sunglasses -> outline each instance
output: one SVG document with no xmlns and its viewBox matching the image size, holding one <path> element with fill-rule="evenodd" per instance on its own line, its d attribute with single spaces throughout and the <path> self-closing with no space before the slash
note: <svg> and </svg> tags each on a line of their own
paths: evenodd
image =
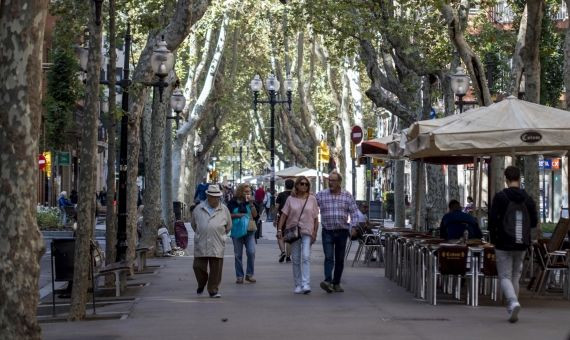
<svg viewBox="0 0 570 340">
<path fill-rule="evenodd" d="M 309 186 L 309 183 L 305 182 L 300 182 L 299 185 L 302 186 Z"/>
</svg>

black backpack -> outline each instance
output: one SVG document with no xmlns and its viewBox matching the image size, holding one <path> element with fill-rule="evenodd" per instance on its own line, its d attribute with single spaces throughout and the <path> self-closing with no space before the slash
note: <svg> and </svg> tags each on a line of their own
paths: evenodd
<svg viewBox="0 0 570 340">
<path fill-rule="evenodd" d="M 502 220 L 504 235 L 506 238 L 504 241 L 505 244 L 515 245 L 529 247 L 531 242 L 531 234 L 530 215 L 526 203 L 526 199 L 522 202 L 515 202 L 510 200 L 507 195 L 505 195 L 509 202 Z"/>
</svg>

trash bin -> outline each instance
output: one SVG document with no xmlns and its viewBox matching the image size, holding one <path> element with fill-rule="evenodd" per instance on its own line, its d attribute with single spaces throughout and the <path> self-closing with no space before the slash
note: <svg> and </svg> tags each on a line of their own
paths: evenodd
<svg viewBox="0 0 570 340">
<path fill-rule="evenodd" d="M 53 239 L 51 245 L 52 256 L 54 257 L 55 277 L 55 281 L 73 281 L 74 269 L 74 259 L 75 243 L 75 239 L 71 238 L 65 239 Z"/>
</svg>

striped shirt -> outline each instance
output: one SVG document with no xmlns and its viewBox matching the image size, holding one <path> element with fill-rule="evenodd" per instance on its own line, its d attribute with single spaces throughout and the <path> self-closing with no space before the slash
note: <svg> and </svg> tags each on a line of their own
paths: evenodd
<svg viewBox="0 0 570 340">
<path fill-rule="evenodd" d="M 350 226 L 355 227 L 358 220 L 358 209 L 355 201 L 351 194 L 344 190 L 337 194 L 332 194 L 328 188 L 316 194 L 316 198 L 319 205 L 321 216 L 321 222 L 323 229 L 331 230 L 340 229 L 350 229 Z M 348 219 L 350 214 L 350 225 Z"/>
</svg>

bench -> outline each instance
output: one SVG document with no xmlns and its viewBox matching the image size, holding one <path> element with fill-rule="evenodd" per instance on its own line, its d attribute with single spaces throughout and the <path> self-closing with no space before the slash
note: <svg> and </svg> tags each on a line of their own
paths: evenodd
<svg viewBox="0 0 570 340">
<path fill-rule="evenodd" d="M 137 271 L 142 272 L 146 267 L 146 262 L 147 254 L 151 249 L 148 247 L 139 247 L 137 248 L 136 249 Z"/>
<path fill-rule="evenodd" d="M 120 290 L 121 286 L 120 279 L 120 274 L 123 272 L 130 272 L 130 267 L 126 261 L 116 262 L 105 266 L 99 269 L 97 273 L 95 273 L 95 277 L 102 276 L 110 274 L 115 274 L 115 296 L 118 297 L 120 296 Z"/>
</svg>

